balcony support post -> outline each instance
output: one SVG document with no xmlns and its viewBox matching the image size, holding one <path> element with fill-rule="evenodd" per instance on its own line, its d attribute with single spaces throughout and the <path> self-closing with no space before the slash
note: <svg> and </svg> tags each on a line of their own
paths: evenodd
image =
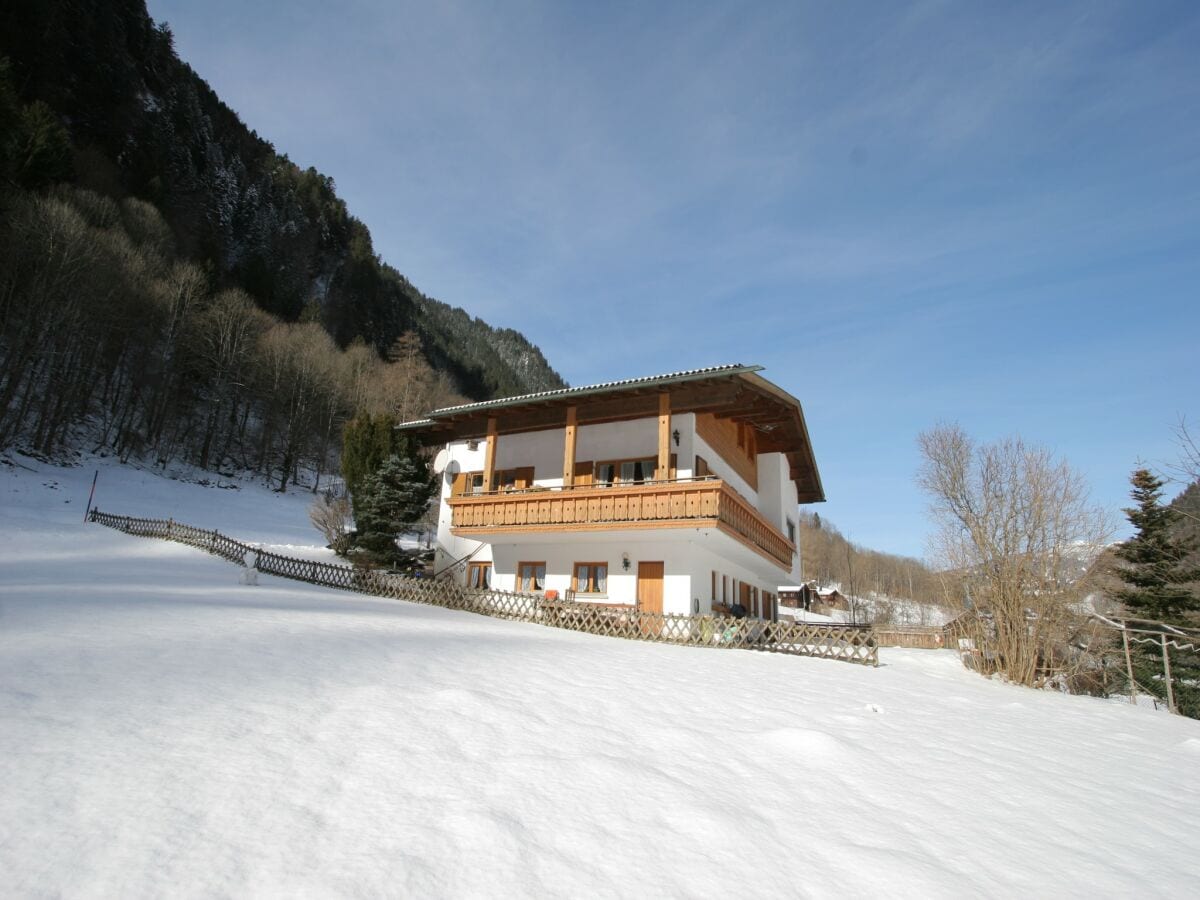
<svg viewBox="0 0 1200 900">
<path fill-rule="evenodd" d="M 491 491 L 495 489 L 494 479 L 495 473 L 496 448 L 498 437 L 498 419 L 494 416 L 489 416 L 487 424 L 487 444 L 485 450 L 485 457 L 483 479 L 483 491 Z"/>
<path fill-rule="evenodd" d="M 576 458 L 577 418 L 577 407 L 573 405 L 568 407 L 565 431 L 565 439 L 563 469 L 563 487 L 573 487 Z"/>
<path fill-rule="evenodd" d="M 670 400 L 669 392 L 664 391 L 659 394 L 658 441 L 657 466 L 655 478 L 660 481 L 667 480 L 670 476 L 670 427 L 671 423 Z"/>
</svg>

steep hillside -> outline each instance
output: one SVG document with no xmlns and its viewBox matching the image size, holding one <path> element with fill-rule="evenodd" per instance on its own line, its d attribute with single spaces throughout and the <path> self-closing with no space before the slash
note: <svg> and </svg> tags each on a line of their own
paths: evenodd
<svg viewBox="0 0 1200 900">
<path fill-rule="evenodd" d="M 459 392 L 476 400 L 564 385 L 538 350 L 516 331 L 497 330 L 428 298 L 376 255 L 368 228 L 350 214 L 330 177 L 295 164 L 247 126 L 174 51 L 171 32 L 151 20 L 142 0 L 16 0 L 0 10 L 0 56 L 9 58 L 11 81 L 21 101 L 49 111 L 65 127 L 70 146 L 65 165 L 29 174 L 24 186 L 38 187 L 63 178 L 117 200 L 129 195 L 154 203 L 169 223 L 179 254 L 208 268 L 216 288 L 243 288 L 262 309 L 286 321 L 319 321 L 342 348 L 359 338 L 382 354 L 406 331 L 419 333 L 429 363 L 450 376 Z"/>
</svg>

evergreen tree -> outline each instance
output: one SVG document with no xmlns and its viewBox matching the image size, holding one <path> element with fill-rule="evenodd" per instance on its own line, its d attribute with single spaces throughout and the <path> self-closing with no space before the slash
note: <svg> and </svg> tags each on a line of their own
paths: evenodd
<svg viewBox="0 0 1200 900">
<path fill-rule="evenodd" d="M 1187 563 L 1192 543 L 1181 528 L 1182 515 L 1172 506 L 1161 504 L 1163 481 L 1146 470 L 1136 470 L 1132 476 L 1134 507 L 1124 510 L 1137 531 L 1135 535 L 1116 549 L 1116 555 L 1127 564 L 1116 568 L 1118 575 L 1129 586 L 1114 595 L 1135 615 L 1180 625 L 1189 624 L 1187 614 L 1200 609 L 1200 597 L 1190 583 L 1200 578 L 1200 571 Z M 1175 642 L 1179 645 L 1170 652 L 1175 703 L 1180 714 L 1200 719 L 1200 658 L 1187 642 Z M 1134 676 L 1139 686 L 1161 700 L 1167 699 L 1161 643 L 1138 641 L 1133 648 Z"/>
<path fill-rule="evenodd" d="M 1132 612 L 1142 617 L 1182 624 L 1186 624 L 1186 614 L 1200 609 L 1200 597 L 1190 583 L 1200 579 L 1200 571 L 1188 565 L 1189 542 L 1179 535 L 1178 527 L 1181 517 L 1177 509 L 1161 503 L 1163 481 L 1144 469 L 1133 472 L 1131 494 L 1137 506 L 1125 510 L 1128 519 L 1137 530 L 1135 535 L 1116 549 L 1116 555 L 1127 564 L 1117 567 L 1117 574 L 1129 587 L 1117 592 L 1116 597 Z"/>
<path fill-rule="evenodd" d="M 355 546 L 379 563 L 394 563 L 402 557 L 395 543 L 397 537 L 424 515 L 436 486 L 425 463 L 411 456 L 392 455 L 388 457 L 378 469 L 362 478 L 353 496 L 354 514 L 357 527 Z"/>
<path fill-rule="evenodd" d="M 341 467 L 347 490 L 353 495 L 357 493 L 362 480 L 378 470 L 390 456 L 411 456 L 405 438 L 395 431 L 396 420 L 391 415 L 376 415 L 364 414 L 351 420 L 344 428 Z"/>
</svg>

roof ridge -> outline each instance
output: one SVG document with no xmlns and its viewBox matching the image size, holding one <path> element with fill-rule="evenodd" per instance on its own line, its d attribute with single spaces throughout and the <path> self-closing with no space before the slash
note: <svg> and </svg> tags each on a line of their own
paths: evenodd
<svg viewBox="0 0 1200 900">
<path fill-rule="evenodd" d="M 521 402 L 637 385 L 665 382 L 711 374 L 760 371 L 762 366 L 732 363 L 669 373 L 613 381 L 575 387 L 568 387 L 440 408 L 427 413 L 427 418 L 402 424 L 407 425 L 423 424 L 437 417 L 464 411 L 513 404 Z"/>
</svg>

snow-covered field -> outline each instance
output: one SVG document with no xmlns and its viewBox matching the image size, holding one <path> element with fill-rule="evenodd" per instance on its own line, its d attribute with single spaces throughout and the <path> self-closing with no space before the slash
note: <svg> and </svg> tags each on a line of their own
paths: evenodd
<svg viewBox="0 0 1200 900">
<path fill-rule="evenodd" d="M 1012 688 L 965 672 L 949 651 L 884 651 L 878 670 L 829 661 L 637 644 L 318 589 L 262 576 L 258 587 L 239 584 L 239 569 L 192 549 L 80 524 L 93 467 L 63 470 L 20 460 L 34 471 L 0 467 L 0 894 L 19 897 L 306 896 L 1194 896 L 1200 879 L 1200 723 L 1127 705 Z M 315 549 L 305 496 L 199 487 L 104 465 L 97 500 L 106 511 L 173 517 L 256 542 Z"/>
</svg>

